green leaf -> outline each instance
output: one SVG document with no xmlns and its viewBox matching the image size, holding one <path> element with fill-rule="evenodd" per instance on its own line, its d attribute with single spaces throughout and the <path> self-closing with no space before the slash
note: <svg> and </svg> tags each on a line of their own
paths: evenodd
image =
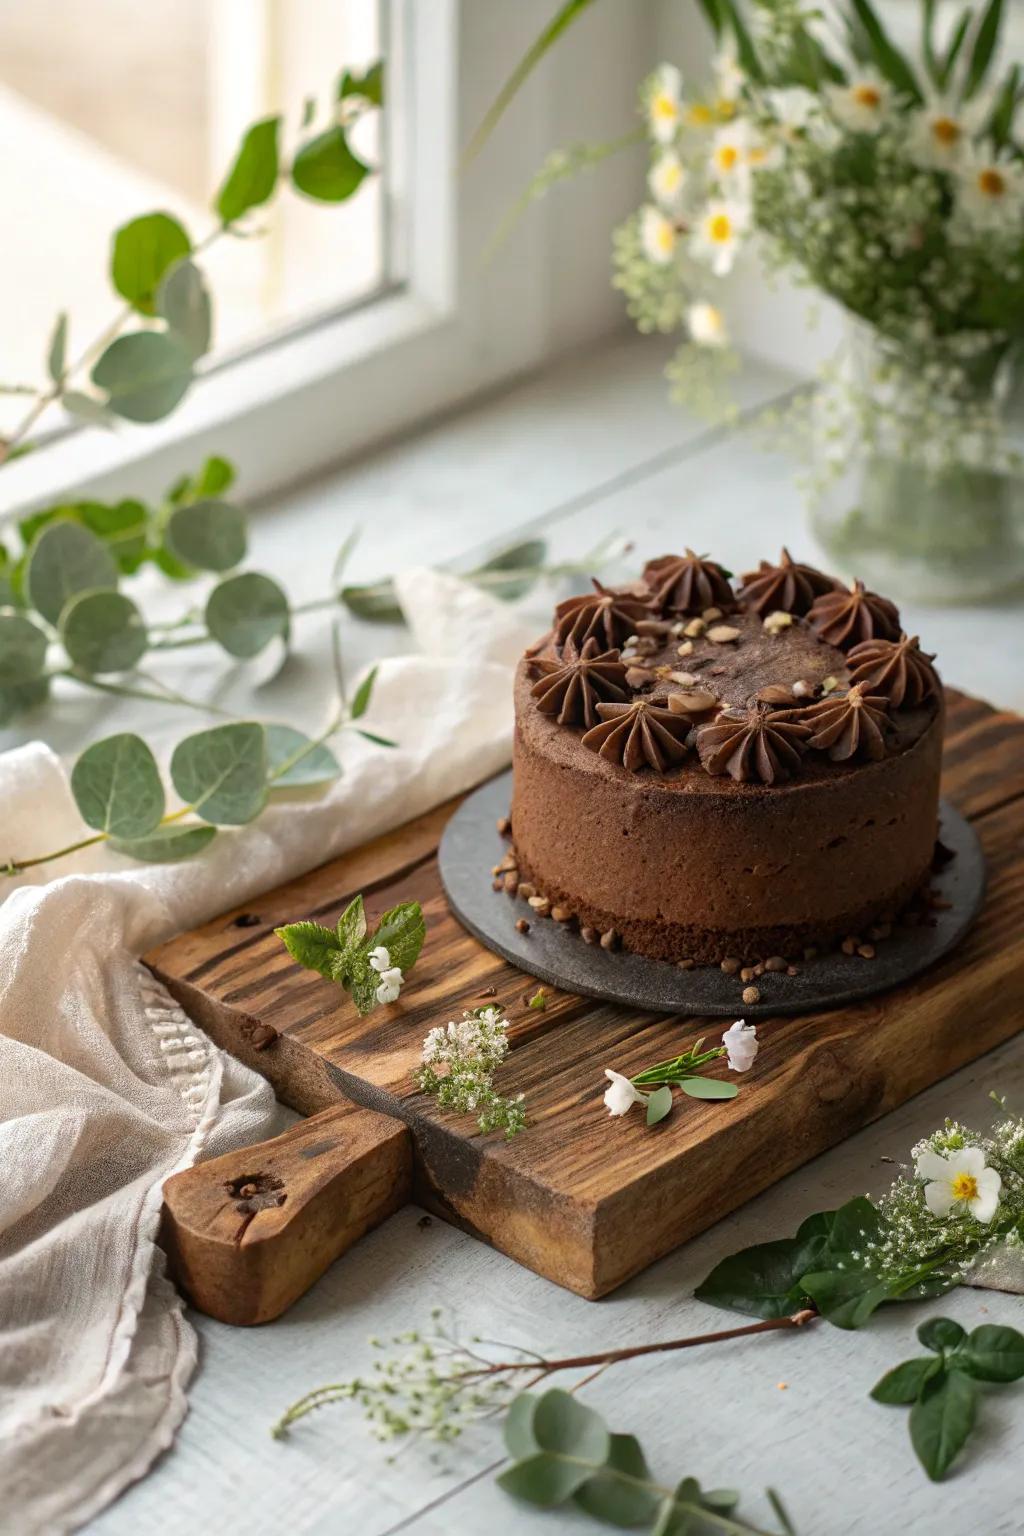
<svg viewBox="0 0 1024 1536">
<path fill-rule="evenodd" d="M 370 168 L 350 150 L 343 128 L 334 126 L 306 143 L 296 152 L 291 169 L 292 181 L 297 191 L 316 201 L 334 203 L 346 200 L 357 190 Z"/>
<path fill-rule="evenodd" d="M 393 740 L 369 731 L 365 729 L 360 728 L 357 733 L 367 740 L 376 745 L 387 748 L 397 748 L 398 743 Z"/>
<path fill-rule="evenodd" d="M 91 377 L 94 384 L 107 392 L 107 403 L 111 411 L 127 420 L 144 423 L 153 422 L 169 414 L 184 396 L 193 380 L 192 358 L 184 342 L 176 334 L 156 331 L 141 331 L 119 337 L 108 346 L 93 368 Z"/>
<path fill-rule="evenodd" d="M 328 980 L 337 980 L 333 965 L 342 950 L 339 940 L 334 931 L 313 921 L 303 921 L 281 927 L 274 930 L 294 959 L 301 965 L 317 972 Z"/>
<path fill-rule="evenodd" d="M 217 828 L 209 825 L 195 826 L 175 826 L 169 825 L 158 828 L 148 837 L 129 839 L 111 838 L 110 845 L 113 850 L 139 862 L 152 863 L 175 862 L 194 855 L 204 850 L 217 834 Z"/>
<path fill-rule="evenodd" d="M 592 1517 L 627 1529 L 653 1520 L 660 1498 L 652 1489 L 638 1485 L 650 1480 L 650 1474 L 639 1442 L 631 1434 L 612 1434 L 605 1468 L 588 1478 L 573 1496 L 577 1506 Z"/>
<path fill-rule="evenodd" d="M 198 475 L 190 485 L 194 499 L 218 498 L 232 486 L 238 474 L 233 464 L 221 456 L 213 455 L 207 459 Z"/>
<path fill-rule="evenodd" d="M 926 1381 L 943 1369 L 942 1362 L 933 1356 L 912 1359 L 890 1370 L 879 1380 L 871 1391 L 870 1396 L 879 1403 L 905 1405 L 913 1403 L 917 1398 Z"/>
<path fill-rule="evenodd" d="M 359 719 L 364 715 L 369 705 L 378 672 L 378 665 L 373 665 L 360 684 L 353 699 L 350 713 L 352 719 Z"/>
<path fill-rule="evenodd" d="M 981 1325 L 973 1331 L 949 1363 L 977 1379 L 992 1382 L 1012 1382 L 1024 1377 L 1024 1336 L 1012 1327 L 997 1325 Z"/>
<path fill-rule="evenodd" d="M 338 921 L 337 928 L 338 942 L 344 952 L 362 942 L 367 930 L 363 898 L 360 893 L 348 904 Z"/>
<path fill-rule="evenodd" d="M 220 825 L 243 825 L 258 815 L 266 803 L 266 740 L 263 725 L 253 722 L 234 722 L 196 733 L 183 739 L 175 748 L 170 765 L 171 779 L 178 794 L 205 821 Z"/>
<path fill-rule="evenodd" d="M 737 1096 L 740 1088 L 734 1083 L 720 1079 L 712 1079 L 699 1076 L 681 1078 L 680 1083 L 681 1090 L 692 1098 L 706 1100 L 727 1100 Z"/>
<path fill-rule="evenodd" d="M 532 589 L 542 572 L 547 554 L 547 546 L 544 540 L 528 540 L 505 549 L 471 572 L 467 578 L 501 600 L 514 601 Z M 517 573 L 504 580 L 500 576 L 505 570 Z"/>
<path fill-rule="evenodd" d="M 497 1485 L 511 1495 L 542 1508 L 556 1507 L 566 1502 L 589 1477 L 593 1469 L 550 1453 L 539 1452 L 518 1462 L 496 1477 Z"/>
<path fill-rule="evenodd" d="M 104 588 L 116 588 L 118 577 L 116 565 L 109 551 L 95 535 L 75 521 L 61 520 L 43 528 L 29 550 L 25 572 L 25 591 L 30 605 L 52 624 L 56 624 L 67 601 L 81 591 Z"/>
<path fill-rule="evenodd" d="M 1013 123 L 1020 95 L 1021 69 L 1020 65 L 1015 63 L 1009 67 L 1003 84 L 998 94 L 989 122 L 988 128 L 997 149 L 1003 148 L 1012 136 Z"/>
<path fill-rule="evenodd" d="M 800 1281 L 804 1273 L 815 1268 L 827 1254 L 834 1213 L 824 1212 L 809 1216 L 801 1225 L 795 1237 L 752 1246 L 728 1257 L 719 1263 L 695 1292 L 696 1298 L 717 1306 L 764 1318 L 777 1318 L 793 1312 L 806 1297 Z"/>
<path fill-rule="evenodd" d="M 190 502 L 175 508 L 167 522 L 164 534 L 166 547 L 177 560 L 195 569 L 217 572 L 230 570 L 244 559 L 247 551 L 247 521 L 243 512 L 229 502 L 209 499 Z"/>
<path fill-rule="evenodd" d="M 733 1515 L 739 1496 L 734 1490 L 702 1490 L 698 1481 L 691 1476 L 682 1480 L 673 1493 L 661 1504 L 651 1536 L 713 1536 L 717 1533 L 737 1533 L 754 1529 Z"/>
<path fill-rule="evenodd" d="M 722 8 L 718 0 L 698 0 L 707 22 L 716 40 L 720 38 L 725 22 Z"/>
<path fill-rule="evenodd" d="M 75 762 L 71 776 L 71 790 L 82 818 L 90 827 L 121 839 L 134 839 L 147 836 L 159 825 L 165 809 L 165 793 L 155 759 L 148 745 L 138 735 L 123 733 L 102 740 L 87 748 Z"/>
<path fill-rule="evenodd" d="M 66 351 L 68 324 L 67 313 L 61 313 L 56 321 L 49 345 L 47 356 L 47 370 L 52 381 L 59 386 L 62 382 L 66 365 Z"/>
<path fill-rule="evenodd" d="M 848 1330 L 854 1330 L 862 1326 L 882 1303 L 893 1298 L 889 1282 L 879 1282 L 870 1272 L 860 1269 L 850 1254 L 840 1258 L 833 1254 L 833 1258 L 849 1267 L 839 1268 L 803 1275 L 801 1283 L 821 1314 L 833 1325 Z"/>
<path fill-rule="evenodd" d="M 378 107 L 383 104 L 384 80 L 384 66 L 382 61 L 377 61 L 361 75 L 357 75 L 347 70 L 341 75 L 338 86 L 338 99 L 342 100 L 353 96 L 360 97 Z"/>
<path fill-rule="evenodd" d="M 744 71 L 754 82 L 764 82 L 765 76 L 755 46 L 738 7 L 733 0 L 719 0 L 719 5 L 727 20 L 728 27 L 732 30 L 736 43 L 737 60 Z"/>
<path fill-rule="evenodd" d="M 48 677 L 42 676 L 27 683 L 7 688 L 0 688 L 0 725 L 5 725 L 11 718 L 38 707 L 47 700 L 50 689 L 50 681 Z"/>
<path fill-rule="evenodd" d="M 80 594 L 69 601 L 61 615 L 60 630 L 62 643 L 73 665 L 88 673 L 99 674 L 128 671 L 135 667 L 148 648 L 148 637 L 143 616 L 133 601 L 117 591 L 99 590 Z"/>
<path fill-rule="evenodd" d="M 251 209 L 263 205 L 272 197 L 277 183 L 279 164 L 279 140 L 280 116 L 276 115 L 253 124 L 245 134 L 235 160 L 217 196 L 215 209 L 224 224 L 231 224 Z"/>
<path fill-rule="evenodd" d="M 395 595 L 395 589 L 392 581 L 388 579 L 380 582 L 358 586 L 345 586 L 339 594 L 341 600 L 354 616 L 372 622 L 404 623 L 404 615 Z"/>
<path fill-rule="evenodd" d="M 871 55 L 879 71 L 894 87 L 897 91 L 908 96 L 916 103 L 921 103 L 923 99 L 920 88 L 912 70 L 902 55 L 891 42 L 880 20 L 868 0 L 849 0 L 867 43 Z"/>
<path fill-rule="evenodd" d="M 534 1454 L 539 1450 L 532 1428 L 533 1417 L 539 1398 L 535 1393 L 521 1392 L 512 1400 L 505 1417 L 503 1431 L 505 1444 L 511 1456 L 518 1461 Z"/>
<path fill-rule="evenodd" d="M 389 953 L 392 966 L 401 969 L 406 975 L 413 968 L 420 954 L 426 933 L 422 910 L 419 901 L 409 901 L 398 905 L 384 913 L 373 935 L 364 941 L 364 947 L 367 951 L 379 945 L 385 946 Z"/>
<path fill-rule="evenodd" d="M 311 747 L 311 739 L 304 733 L 286 724 L 266 724 L 268 781 L 272 788 L 305 787 L 329 782 L 340 776 L 341 768 L 333 753 L 323 742 Z"/>
<path fill-rule="evenodd" d="M 73 511 L 89 529 L 108 544 L 121 571 L 129 575 L 137 570 L 145 554 L 150 515 L 142 502 L 134 499 L 124 499 L 118 503 L 109 504 L 91 501 L 77 504 Z"/>
<path fill-rule="evenodd" d="M 211 341 L 212 316 L 210 296 L 200 269 L 189 259 L 182 259 L 172 267 L 161 281 L 157 296 L 157 310 L 172 332 L 183 344 L 193 362 L 207 352 Z"/>
<path fill-rule="evenodd" d="M 532 72 L 559 39 L 589 6 L 594 0 L 566 0 L 517 64 L 480 123 L 462 157 L 462 166 L 466 165 L 475 158 L 493 131 L 497 123 Z"/>
<path fill-rule="evenodd" d="M 939 86 L 943 90 L 948 86 L 972 23 L 973 13 L 971 6 L 965 6 L 951 34 L 946 54 L 940 69 Z"/>
<path fill-rule="evenodd" d="M 370 966 L 366 951 L 348 951 L 336 957 L 332 973 L 334 979 L 349 991 L 360 1015 L 365 1016 L 379 1006 L 376 994 L 381 979 L 377 971 Z"/>
<path fill-rule="evenodd" d="M 860 1251 L 873 1242 L 877 1244 L 883 1236 L 883 1227 L 879 1212 L 869 1199 L 859 1195 L 847 1202 L 834 1213 L 830 1234 L 830 1247 L 833 1253 L 842 1249 L 840 1256 L 846 1258 L 845 1250 Z"/>
<path fill-rule="evenodd" d="M 191 243 L 182 225 L 169 214 L 156 212 L 136 219 L 121 227 L 115 234 L 112 254 L 111 279 L 116 290 L 139 312 L 149 316 L 155 313 L 156 295 L 161 279 L 172 265 L 190 252 Z"/>
<path fill-rule="evenodd" d="M 965 100 L 971 99 L 983 84 L 998 44 L 1003 14 L 1003 0 L 991 0 L 983 14 L 976 33 L 966 75 L 963 95 Z"/>
<path fill-rule="evenodd" d="M 930 1318 L 920 1325 L 917 1330 L 917 1337 L 920 1343 L 929 1349 L 941 1354 L 946 1349 L 955 1349 L 966 1339 L 967 1334 L 960 1324 L 952 1320 L 943 1318 Z"/>
<path fill-rule="evenodd" d="M 277 637 L 287 642 L 290 631 L 290 614 L 287 596 L 281 587 L 269 577 L 256 572 L 247 572 L 224 580 L 215 587 L 208 600 L 205 611 L 205 622 L 211 636 L 231 655 L 245 659 L 255 656 Z"/>
<path fill-rule="evenodd" d="M 542 1451 L 556 1452 L 600 1466 L 606 1462 L 610 1451 L 610 1435 L 600 1415 L 580 1402 L 571 1393 L 555 1388 L 547 1391 L 541 1396 L 533 1414 L 532 1429 L 535 1438 Z"/>
<path fill-rule="evenodd" d="M 927 1381 L 910 1413 L 910 1434 L 913 1448 L 929 1477 L 935 1482 L 942 1479 L 969 1436 L 975 1420 L 977 1391 L 972 1380 L 961 1371 L 941 1372 Z"/>
<path fill-rule="evenodd" d="M 46 634 L 28 618 L 8 606 L 0 609 L 0 691 L 18 687 L 37 679 L 45 668 L 48 641 Z"/>
<path fill-rule="evenodd" d="M 654 1090 L 648 1098 L 646 1116 L 646 1125 L 651 1126 L 659 1123 L 669 1115 L 672 1109 L 673 1099 L 671 1088 L 666 1084 Z"/>
<path fill-rule="evenodd" d="M 69 390 L 62 393 L 60 403 L 71 416 L 88 425 L 104 426 L 108 427 L 113 425 L 115 419 L 104 402 L 82 392 Z"/>
</svg>

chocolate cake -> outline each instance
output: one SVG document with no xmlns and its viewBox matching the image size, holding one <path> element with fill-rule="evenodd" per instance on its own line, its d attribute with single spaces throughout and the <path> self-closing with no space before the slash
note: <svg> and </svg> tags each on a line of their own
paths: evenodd
<svg viewBox="0 0 1024 1536">
<path fill-rule="evenodd" d="M 943 710 L 941 687 L 930 657 L 903 631 L 895 605 L 854 582 L 851 588 L 783 553 L 735 582 L 719 564 L 689 551 L 648 562 L 641 581 L 618 589 L 601 586 L 557 605 L 551 630 L 524 656 L 517 671 L 512 824 L 519 889 L 547 899 L 558 916 L 576 920 L 587 937 L 682 964 L 793 957 L 893 920 L 921 887 L 931 867 L 936 835 Z"/>
</svg>

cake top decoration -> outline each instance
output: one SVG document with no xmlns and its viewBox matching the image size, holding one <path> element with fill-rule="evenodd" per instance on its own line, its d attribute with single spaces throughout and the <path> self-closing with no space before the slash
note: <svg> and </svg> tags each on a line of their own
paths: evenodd
<svg viewBox="0 0 1024 1536">
<path fill-rule="evenodd" d="M 832 591 L 835 586 L 834 580 L 811 566 L 793 561 L 787 549 L 783 547 L 778 563 L 761 560 L 757 570 L 745 573 L 741 578 L 742 584 L 738 597 L 741 602 L 759 614 L 780 613 L 803 615 L 808 611 L 817 596 Z"/>
<path fill-rule="evenodd" d="M 664 698 L 639 697 L 630 703 L 601 703 L 596 708 L 602 721 L 583 736 L 583 745 L 634 772 L 647 765 L 662 775 L 670 766 L 681 761 L 687 750 L 685 738 L 690 728 L 690 718 L 670 711 Z"/>
<path fill-rule="evenodd" d="M 884 696 L 866 694 L 865 684 L 856 684 L 843 694 L 835 694 L 787 715 L 786 720 L 810 726 L 811 730 L 807 744 L 812 749 L 827 751 L 833 761 L 846 761 L 860 754 L 877 761 L 885 756 L 884 727 L 886 723 L 888 702 Z"/>
<path fill-rule="evenodd" d="M 589 728 L 597 723 L 596 705 L 601 701 L 628 701 L 625 666 L 620 660 L 617 648 L 601 652 L 597 639 L 591 635 L 580 648 L 569 638 L 559 657 L 533 657 L 530 668 L 539 675 L 531 691 L 541 713 L 554 715 L 560 725 L 581 724 Z"/>
<path fill-rule="evenodd" d="M 563 645 L 570 639 L 580 647 L 592 636 L 602 641 L 606 647 L 613 648 L 621 644 L 635 632 L 636 624 L 652 615 L 649 600 L 630 592 L 604 586 L 598 579 L 592 578 L 594 592 L 566 599 L 557 605 L 555 611 L 554 633 L 557 641 Z"/>
<path fill-rule="evenodd" d="M 852 683 L 865 683 L 872 694 L 884 694 L 893 709 L 901 706 L 916 707 L 926 699 L 937 697 L 939 687 L 938 677 L 932 664 L 934 657 L 921 651 L 918 638 L 902 633 L 898 641 L 874 638 L 855 645 L 847 655 Z"/>
<path fill-rule="evenodd" d="M 842 649 L 876 637 L 893 640 L 898 639 L 901 629 L 898 611 L 893 602 L 865 589 L 863 581 L 855 580 L 849 589 L 841 588 L 823 594 L 816 598 L 808 613 L 808 621 L 821 639 Z"/>
<path fill-rule="evenodd" d="M 697 750 L 704 768 L 713 775 L 729 775 L 737 781 L 746 782 L 756 778 L 766 785 L 791 778 L 799 765 L 802 746 L 811 733 L 807 725 L 794 719 L 783 719 L 767 705 L 755 703 L 747 710 L 729 709 L 722 712 L 715 721 L 700 728 L 697 735 Z"/>
<path fill-rule="evenodd" d="M 648 562 L 643 569 L 643 578 L 656 604 L 683 613 L 702 613 L 710 607 L 730 608 L 735 605 L 735 597 L 729 579 L 729 573 L 723 567 L 687 547 L 683 556 L 666 555 Z"/>
</svg>

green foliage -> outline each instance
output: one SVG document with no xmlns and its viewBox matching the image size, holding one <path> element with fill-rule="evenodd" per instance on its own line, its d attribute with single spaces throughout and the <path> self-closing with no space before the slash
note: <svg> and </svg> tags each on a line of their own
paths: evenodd
<svg viewBox="0 0 1024 1536">
<path fill-rule="evenodd" d="M 112 590 L 99 590 L 80 594 L 70 600 L 62 612 L 60 623 L 61 641 L 72 664 L 88 673 L 99 675 L 128 671 L 135 667 L 147 650 L 148 636 L 143 618 L 135 603 L 122 593 Z"/>
<path fill-rule="evenodd" d="M 308 787 L 330 781 L 340 776 L 341 768 L 333 752 L 322 742 L 314 742 L 304 733 L 288 725 L 273 723 L 266 725 L 268 776 L 274 788 Z"/>
<path fill-rule="evenodd" d="M 67 600 L 85 590 L 117 587 L 118 574 L 114 559 L 101 540 L 76 521 L 60 519 L 43 528 L 33 542 L 28 552 L 24 581 L 27 600 L 50 624 L 57 624 Z"/>
<path fill-rule="evenodd" d="M 857 52 L 870 58 L 881 75 L 888 80 L 896 90 L 918 103 L 923 100 L 922 93 L 912 70 L 903 55 L 892 43 L 881 21 L 868 0 L 850 0 L 851 15 L 850 25 L 855 45 L 862 38 L 864 44 Z"/>
<path fill-rule="evenodd" d="M 200 269 L 191 260 L 183 259 L 174 265 L 161 281 L 157 297 L 157 311 L 166 322 L 169 330 L 181 343 L 192 361 L 198 360 L 209 348 L 211 340 L 212 312 L 210 296 Z"/>
<path fill-rule="evenodd" d="M 977 30 L 971 54 L 964 86 L 964 97 L 969 100 L 978 92 L 985 80 L 997 49 L 1003 16 L 1003 0 L 989 0 Z"/>
<path fill-rule="evenodd" d="M 44 632 L 32 621 L 11 608 L 0 608 L 0 689 L 5 691 L 31 682 L 40 676 L 46 664 L 47 638 Z"/>
<path fill-rule="evenodd" d="M 1024 1377 L 1024 1336 L 1008 1326 L 983 1325 L 968 1335 L 957 1322 L 937 1317 L 921 1325 L 917 1331 L 919 1341 L 934 1354 L 909 1360 L 884 1375 L 869 1394 L 877 1403 L 911 1406 L 909 1425 L 911 1442 L 919 1460 L 933 1482 L 943 1478 L 967 1441 L 975 1423 L 980 1382 L 1004 1385 Z"/>
<path fill-rule="evenodd" d="M 388 950 L 389 966 L 398 968 L 406 978 L 417 961 L 425 938 L 425 926 L 419 902 L 405 902 L 384 913 L 374 933 L 368 933 L 362 895 L 357 895 L 342 914 L 334 931 L 314 921 L 299 921 L 274 930 L 297 963 L 340 985 L 350 992 L 360 1014 L 366 1015 L 378 1005 L 377 990 L 381 981 L 380 973 L 370 964 L 370 953 L 381 945 Z"/>
<path fill-rule="evenodd" d="M 338 100 L 343 101 L 354 96 L 360 98 L 379 108 L 384 102 L 384 67 L 382 61 L 377 61 L 361 75 L 356 75 L 347 70 L 342 73 L 338 83 Z"/>
<path fill-rule="evenodd" d="M 162 212 L 155 212 L 135 219 L 118 229 L 114 236 L 111 263 L 111 280 L 115 290 L 141 314 L 152 317 L 156 312 L 157 291 L 165 273 L 177 262 L 191 252 L 191 242 L 182 225 L 174 217 Z"/>
<path fill-rule="evenodd" d="M 215 208 L 225 225 L 232 223 L 251 210 L 268 202 L 276 190 L 279 168 L 279 134 L 281 118 L 276 115 L 256 123 L 246 132 L 235 160 L 216 198 Z"/>
<path fill-rule="evenodd" d="M 195 855 L 204 850 L 217 834 L 217 828 L 211 825 L 182 826 L 166 825 L 157 828 L 148 836 L 131 839 L 110 838 L 110 845 L 114 851 L 140 862 L 155 863 L 175 862 Z"/>
<path fill-rule="evenodd" d="M 264 807 L 267 794 L 266 738 L 262 725 L 254 722 L 233 722 L 190 735 L 177 744 L 171 757 L 170 772 L 175 791 L 204 821 L 217 825 L 242 825 L 254 819 Z"/>
<path fill-rule="evenodd" d="M 92 370 L 92 382 L 106 393 L 106 407 L 115 414 L 133 422 L 146 423 L 155 421 L 170 413 L 183 397 L 192 382 L 193 358 L 188 346 L 176 333 L 151 330 L 137 332 L 118 337 L 105 349 Z"/>
<path fill-rule="evenodd" d="M 205 621 L 208 632 L 229 654 L 242 659 L 254 657 L 274 639 L 288 640 L 290 633 L 290 612 L 287 595 L 273 579 L 260 573 L 247 572 L 221 581 L 211 592 L 205 611 Z"/>
<path fill-rule="evenodd" d="M 189 501 L 175 507 L 167 520 L 164 533 L 166 547 L 183 565 L 204 571 L 219 572 L 229 571 L 243 560 L 247 551 L 247 522 L 244 514 L 230 503 L 214 499 Z"/>
<path fill-rule="evenodd" d="M 157 765 L 150 749 L 138 735 L 126 733 L 110 737 L 89 747 L 75 762 L 71 777 L 71 789 L 79 812 L 87 825 L 103 833 L 125 840 L 148 837 L 158 827 L 165 810 L 164 790 Z"/>
<path fill-rule="evenodd" d="M 646 1125 L 651 1126 L 656 1125 L 663 1120 L 670 1114 L 673 1104 L 671 1087 L 667 1083 L 653 1091 L 648 1098 L 646 1114 Z"/>
<path fill-rule="evenodd" d="M 547 554 L 547 546 L 544 540 L 532 539 L 509 547 L 495 555 L 469 574 L 469 579 L 503 601 L 516 601 L 531 591 L 542 573 Z"/>
<path fill-rule="evenodd" d="M 354 154 L 349 146 L 344 129 L 337 125 L 314 137 L 298 149 L 292 163 L 291 176 L 295 189 L 314 201 L 330 203 L 341 202 L 352 196 L 371 169 Z"/>
<path fill-rule="evenodd" d="M 520 1393 L 509 1406 L 505 1424 L 505 1442 L 514 1463 L 496 1478 L 500 1487 L 516 1498 L 544 1509 L 570 1504 L 591 1517 L 624 1528 L 646 1525 L 654 1536 L 739 1536 L 743 1533 L 765 1533 L 736 1514 L 739 1496 L 734 1490 L 703 1490 L 696 1478 L 686 1477 L 673 1488 L 654 1481 L 638 1441 L 632 1435 L 610 1434 L 601 1416 L 558 1388 L 540 1394 Z M 777 1494 L 770 1495 L 784 1533 L 793 1531 Z"/>
<path fill-rule="evenodd" d="M 67 314 L 62 312 L 57 319 L 47 352 L 47 371 L 52 381 L 58 385 L 62 382 L 65 370 L 68 321 Z"/>
</svg>

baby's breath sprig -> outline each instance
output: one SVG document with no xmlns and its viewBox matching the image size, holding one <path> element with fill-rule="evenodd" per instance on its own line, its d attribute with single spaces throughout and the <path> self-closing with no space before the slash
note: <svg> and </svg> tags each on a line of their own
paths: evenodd
<svg viewBox="0 0 1024 1536">
<path fill-rule="evenodd" d="M 508 1054 L 507 1019 L 498 1007 L 491 1005 L 464 1011 L 461 1021 L 450 1021 L 429 1031 L 423 1046 L 422 1064 L 414 1076 L 420 1091 L 434 1097 L 440 1109 L 454 1113 L 476 1113 L 481 1133 L 502 1129 L 509 1140 L 526 1126 L 523 1093 L 512 1097 L 501 1096 L 493 1087 L 493 1076 Z"/>
</svg>

